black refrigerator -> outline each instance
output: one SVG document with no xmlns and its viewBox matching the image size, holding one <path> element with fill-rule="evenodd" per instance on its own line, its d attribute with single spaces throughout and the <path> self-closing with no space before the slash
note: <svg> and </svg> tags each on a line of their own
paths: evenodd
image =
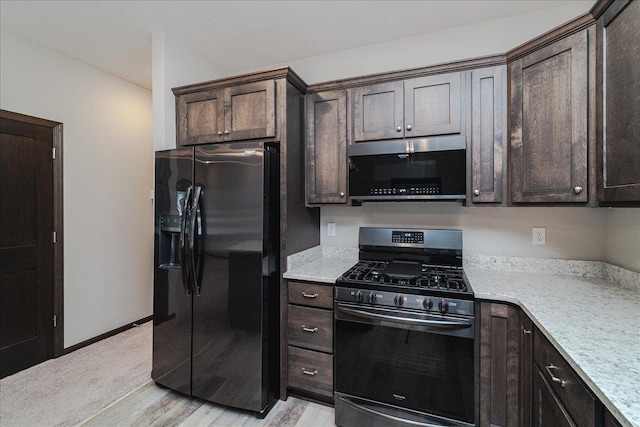
<svg viewBox="0 0 640 427">
<path fill-rule="evenodd" d="M 152 377 L 156 383 L 184 394 L 221 404 L 254 412 L 259 417 L 264 416 L 277 400 L 279 385 L 279 190 L 279 154 L 276 146 L 260 142 L 241 142 L 214 144 L 155 152 L 155 225 L 153 355 Z"/>
</svg>

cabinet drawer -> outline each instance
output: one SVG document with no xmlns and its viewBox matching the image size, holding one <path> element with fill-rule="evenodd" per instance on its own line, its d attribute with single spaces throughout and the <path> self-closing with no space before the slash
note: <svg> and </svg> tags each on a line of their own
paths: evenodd
<svg viewBox="0 0 640 427">
<path fill-rule="evenodd" d="M 290 345 L 331 353 L 333 352 L 333 312 L 328 310 L 289 305 L 288 322 L 288 339 Z"/>
<path fill-rule="evenodd" d="M 292 387 L 326 396 L 333 397 L 333 356 L 328 354 L 288 346 L 288 385 Z"/>
<path fill-rule="evenodd" d="M 575 422 L 579 426 L 594 426 L 599 412 L 598 408 L 599 402 L 595 399 L 559 353 L 542 334 L 539 330 L 535 329 L 534 336 L 534 359 L 539 368 L 541 373 Z"/>
<path fill-rule="evenodd" d="M 322 308 L 332 309 L 333 305 L 333 286 L 329 285 L 295 282 L 288 282 L 288 289 L 289 303 Z"/>
</svg>

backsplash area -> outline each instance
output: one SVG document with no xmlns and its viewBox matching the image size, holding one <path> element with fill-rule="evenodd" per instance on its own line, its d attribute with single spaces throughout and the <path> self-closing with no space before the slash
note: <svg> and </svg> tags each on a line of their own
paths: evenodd
<svg viewBox="0 0 640 427">
<path fill-rule="evenodd" d="M 357 247 L 359 226 L 396 226 L 408 228 L 451 228 L 463 230 L 463 245 L 465 257 L 476 256 L 540 258 L 566 260 L 602 261 L 640 273 L 640 216 L 639 208 L 615 209 L 574 207 L 465 207 L 458 203 L 440 202 L 436 203 L 382 202 L 378 203 L 365 203 L 359 207 L 321 207 L 321 246 Z M 546 245 L 532 245 L 532 227 L 544 227 L 546 231 Z M 327 223 L 335 223 L 336 237 L 327 236 Z M 615 217 L 615 221 L 607 220 L 608 216 Z"/>
</svg>

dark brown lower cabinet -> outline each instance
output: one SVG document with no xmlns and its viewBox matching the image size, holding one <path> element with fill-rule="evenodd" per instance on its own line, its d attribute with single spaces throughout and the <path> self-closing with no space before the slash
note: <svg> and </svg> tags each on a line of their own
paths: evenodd
<svg viewBox="0 0 640 427">
<path fill-rule="evenodd" d="M 316 400 L 333 402 L 333 284 L 305 282 L 288 281 L 288 289 L 287 356 L 287 384 L 289 389 L 296 394 L 306 396 Z"/>
<path fill-rule="evenodd" d="M 520 309 L 520 327 L 521 331 L 520 338 L 520 423 L 521 427 L 530 427 L 532 422 L 532 391 L 533 369 L 533 324 L 530 318 Z"/>
<path fill-rule="evenodd" d="M 551 388 L 540 369 L 536 368 L 533 380 L 534 389 L 533 412 L 534 413 L 533 424 L 536 427 L 541 427 L 545 426 L 554 427 L 575 427 L 576 425 L 572 420 L 568 413 Z"/>
<path fill-rule="evenodd" d="M 480 376 L 479 397 L 479 426 L 520 426 L 520 412 L 519 408 L 520 400 L 520 343 L 521 339 L 519 311 L 517 307 L 506 304 L 484 302 L 479 304 L 480 308 L 480 348 L 479 371 Z"/>
</svg>

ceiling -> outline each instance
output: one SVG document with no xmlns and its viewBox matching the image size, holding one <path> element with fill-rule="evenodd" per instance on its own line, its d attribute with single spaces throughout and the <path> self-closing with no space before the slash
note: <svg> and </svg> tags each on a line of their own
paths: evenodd
<svg viewBox="0 0 640 427">
<path fill-rule="evenodd" d="M 84 62 L 144 87 L 151 88 L 151 33 L 162 30 L 207 58 L 229 74 L 294 60 L 481 22 L 577 3 L 585 4 L 585 12 L 593 4 L 593 0 L 564 0 L 540 1 L 534 0 L 406 1 L 324 1 L 320 0 L 258 1 L 85 1 L 79 0 L 16 1 L 0 0 L 0 28 L 28 40 Z"/>
</svg>

